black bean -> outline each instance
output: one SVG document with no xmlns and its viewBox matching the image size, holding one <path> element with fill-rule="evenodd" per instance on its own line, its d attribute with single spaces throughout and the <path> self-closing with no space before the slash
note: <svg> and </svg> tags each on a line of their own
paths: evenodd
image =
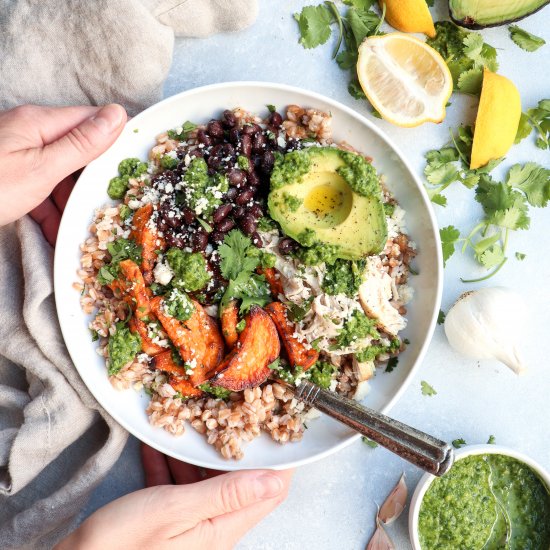
<svg viewBox="0 0 550 550">
<path fill-rule="evenodd" d="M 166 240 L 169 246 L 177 247 L 180 248 L 184 248 L 186 245 L 186 241 L 185 237 L 181 234 L 175 233 L 167 233 L 166 236 Z"/>
<path fill-rule="evenodd" d="M 265 147 L 266 141 L 265 137 L 262 132 L 256 132 L 252 137 L 252 151 L 256 153 L 262 153 Z"/>
<path fill-rule="evenodd" d="M 230 187 L 226 194 L 227 201 L 233 201 L 236 197 L 238 193 L 238 191 L 236 187 Z"/>
<path fill-rule="evenodd" d="M 229 143 L 224 143 L 222 147 L 222 150 L 223 156 L 235 157 L 235 148 Z"/>
<path fill-rule="evenodd" d="M 246 134 L 244 135 L 243 135 L 241 139 L 240 148 L 242 155 L 248 157 L 251 155 L 252 149 L 252 141 L 250 135 Z"/>
<path fill-rule="evenodd" d="M 239 219 L 244 217 L 246 213 L 246 209 L 242 206 L 237 206 L 232 212 L 232 214 L 235 219 Z"/>
<path fill-rule="evenodd" d="M 257 221 L 254 217 L 247 213 L 240 221 L 240 226 L 244 233 L 248 235 L 252 235 L 256 231 L 257 225 Z"/>
<path fill-rule="evenodd" d="M 229 132 L 229 141 L 234 144 L 238 144 L 240 140 L 241 136 L 239 129 L 235 128 L 231 128 Z"/>
<path fill-rule="evenodd" d="M 266 174 L 270 174 L 272 172 L 275 161 L 275 156 L 273 152 L 267 149 L 264 153 L 261 159 L 260 166 L 261 170 Z"/>
<path fill-rule="evenodd" d="M 191 247 L 194 252 L 199 252 L 204 251 L 208 243 L 208 233 L 201 228 L 194 232 L 191 237 Z"/>
<path fill-rule="evenodd" d="M 168 228 L 169 226 L 164 219 L 165 218 L 159 217 L 158 221 L 157 222 L 157 226 L 160 231 L 165 232 Z"/>
<path fill-rule="evenodd" d="M 241 206 L 246 204 L 252 199 L 253 199 L 255 191 L 251 188 L 244 188 L 239 194 L 236 198 L 235 200 L 236 204 Z"/>
<path fill-rule="evenodd" d="M 258 131 L 261 131 L 261 128 L 256 124 L 252 124 L 248 123 L 242 126 L 241 133 L 244 135 L 250 135 Z"/>
<path fill-rule="evenodd" d="M 214 171 L 218 170 L 221 166 L 222 165 L 222 161 L 220 157 L 211 154 L 208 158 L 207 163 L 208 167 L 213 171 Z M 212 175 L 214 174 L 209 174 Z"/>
<path fill-rule="evenodd" d="M 187 207 L 183 207 L 182 210 L 182 214 L 183 220 L 185 224 L 190 225 L 195 219 L 195 213 L 191 209 Z"/>
<path fill-rule="evenodd" d="M 227 177 L 230 185 L 238 188 L 242 187 L 245 183 L 245 174 L 241 169 L 233 168 L 227 173 Z"/>
<path fill-rule="evenodd" d="M 235 222 L 230 218 L 226 218 L 216 225 L 216 229 L 222 233 L 226 233 L 235 227 Z"/>
<path fill-rule="evenodd" d="M 225 110 L 223 113 L 223 121 L 222 121 L 225 126 L 229 128 L 233 128 L 236 124 L 237 120 L 234 113 L 230 110 Z"/>
<path fill-rule="evenodd" d="M 181 224 L 181 216 L 177 215 L 174 212 L 172 216 L 168 214 L 164 215 L 164 219 L 169 226 L 173 228 L 178 228 Z"/>
<path fill-rule="evenodd" d="M 221 140 L 224 136 L 224 132 L 222 124 L 219 120 L 211 120 L 207 126 L 207 130 L 209 135 L 216 140 Z"/>
<path fill-rule="evenodd" d="M 258 232 L 254 231 L 251 235 L 250 234 L 252 242 L 256 247 L 261 248 L 263 245 L 262 239 Z"/>
<path fill-rule="evenodd" d="M 216 244 L 221 244 L 223 241 L 225 236 L 222 232 L 215 230 L 210 235 L 210 241 Z"/>
<path fill-rule="evenodd" d="M 203 158 L 205 154 L 205 152 L 204 148 L 195 148 L 189 153 L 191 158 Z"/>
<path fill-rule="evenodd" d="M 204 144 L 205 146 L 209 146 L 212 145 L 212 140 L 210 136 L 206 133 L 204 129 L 200 129 L 197 133 L 197 138 L 198 142 Z"/>
<path fill-rule="evenodd" d="M 255 204 L 251 206 L 251 207 L 247 209 L 247 213 L 254 217 L 256 219 L 263 217 L 263 210 L 259 204 Z"/>
<path fill-rule="evenodd" d="M 268 124 L 273 127 L 275 128 L 279 128 L 282 124 L 283 119 L 281 115 L 277 112 L 272 112 L 268 119 Z"/>
<path fill-rule="evenodd" d="M 219 223 L 227 217 L 233 208 L 231 204 L 221 204 L 216 210 L 213 215 L 212 219 L 215 224 Z"/>
<path fill-rule="evenodd" d="M 248 173 L 246 177 L 246 178 L 248 185 L 253 186 L 258 186 L 260 183 L 260 179 L 258 175 L 253 171 L 249 173 Z"/>
<path fill-rule="evenodd" d="M 280 254 L 286 255 L 290 254 L 296 250 L 298 245 L 298 243 L 292 239 L 288 237 L 281 239 L 278 246 Z"/>
</svg>

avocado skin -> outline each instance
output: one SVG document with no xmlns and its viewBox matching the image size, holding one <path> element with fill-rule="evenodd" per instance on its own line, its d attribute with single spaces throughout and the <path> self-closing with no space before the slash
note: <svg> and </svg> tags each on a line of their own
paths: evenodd
<svg viewBox="0 0 550 550">
<path fill-rule="evenodd" d="M 482 17 L 478 17 L 477 20 L 470 16 L 466 15 L 470 10 L 468 10 L 468 0 L 449 0 L 449 11 L 451 20 L 456 24 L 462 27 L 470 29 L 481 29 L 491 27 L 499 26 L 515 22 L 535 13 L 543 8 L 550 3 L 550 0 L 535 0 L 531 2 L 527 2 L 515 0 L 504 0 L 500 3 L 504 8 L 509 7 L 524 3 L 530 7 L 526 7 L 524 12 L 520 10 L 516 16 L 508 17 L 507 13 L 504 9 L 503 19 L 495 21 L 491 20 L 485 22 Z"/>
</svg>

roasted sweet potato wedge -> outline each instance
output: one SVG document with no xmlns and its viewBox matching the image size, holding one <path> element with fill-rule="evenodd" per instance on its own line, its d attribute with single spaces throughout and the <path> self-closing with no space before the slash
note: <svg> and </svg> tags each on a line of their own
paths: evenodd
<svg viewBox="0 0 550 550">
<path fill-rule="evenodd" d="M 115 295 L 124 299 L 129 305 L 139 319 L 144 319 L 150 316 L 151 310 L 149 301 L 151 294 L 150 289 L 146 287 L 144 279 L 139 267 L 136 263 L 128 259 L 120 262 L 121 276 L 109 285 Z"/>
<path fill-rule="evenodd" d="M 236 300 L 231 300 L 227 306 L 223 308 L 220 316 L 222 333 L 227 346 L 230 350 L 234 347 L 238 340 L 237 323 L 238 325 L 238 308 Z"/>
<path fill-rule="evenodd" d="M 161 353 L 155 356 L 152 360 L 150 364 L 152 368 L 173 374 L 183 377 L 187 377 L 184 366 L 179 364 L 174 361 L 171 349 L 166 351 L 166 350 Z"/>
<path fill-rule="evenodd" d="M 129 321 L 129 328 L 132 333 L 136 333 L 140 335 L 142 346 L 142 351 L 152 357 L 165 352 L 168 349 L 157 344 L 149 337 L 147 324 L 136 316 L 132 316 Z"/>
<path fill-rule="evenodd" d="M 216 374 L 211 381 L 213 385 L 223 387 L 234 391 L 238 391 L 257 386 L 266 380 L 271 372 L 268 366 L 280 355 L 280 344 L 275 325 L 268 314 L 261 308 L 257 306 L 252 306 L 250 312 L 246 317 L 246 327 L 240 335 L 238 342 L 231 352 L 226 357 L 216 370 Z"/>
<path fill-rule="evenodd" d="M 276 327 L 288 357 L 290 364 L 294 367 L 299 366 L 306 370 L 315 364 L 320 354 L 312 348 L 308 348 L 305 344 L 296 339 L 293 335 L 295 331 L 294 325 L 287 319 L 287 308 L 282 302 L 272 302 L 265 307 Z"/>
<path fill-rule="evenodd" d="M 192 373 L 189 377 L 192 384 L 197 386 L 205 382 L 212 374 L 223 359 L 224 351 L 224 342 L 216 321 L 206 314 L 201 305 L 193 301 L 195 307 L 195 311 L 200 315 L 200 328 L 203 340 L 205 344 L 205 350 L 202 363 L 196 365 Z"/>
<path fill-rule="evenodd" d="M 206 351 L 206 344 L 204 332 L 202 327 L 203 321 L 201 313 L 202 307 L 197 302 L 193 301 L 195 308 L 193 315 L 187 321 L 182 322 L 177 319 L 166 314 L 163 307 L 163 301 L 162 297 L 158 296 L 151 299 L 150 303 L 152 311 L 162 325 L 164 330 L 174 345 L 178 350 L 183 360 L 187 363 L 193 364 L 195 368 L 202 367 Z"/>
<path fill-rule="evenodd" d="M 203 394 L 202 390 L 193 386 L 191 382 L 187 379 L 176 376 L 169 376 L 169 384 L 178 392 L 184 397 L 201 397 Z"/>
<path fill-rule="evenodd" d="M 258 273 L 263 275 L 268 283 L 271 291 L 272 296 L 276 299 L 278 299 L 279 294 L 283 294 L 283 288 L 282 283 L 280 279 L 280 275 L 279 271 L 274 268 L 257 268 Z"/>
<path fill-rule="evenodd" d="M 165 242 L 163 238 L 159 236 L 155 228 L 151 228 L 150 221 L 154 211 L 153 204 L 147 204 L 137 209 L 132 222 L 132 231 L 131 236 L 142 249 L 142 260 L 141 267 L 145 281 L 149 286 L 153 281 L 153 270 L 157 257 L 157 250 L 165 250 Z"/>
</svg>

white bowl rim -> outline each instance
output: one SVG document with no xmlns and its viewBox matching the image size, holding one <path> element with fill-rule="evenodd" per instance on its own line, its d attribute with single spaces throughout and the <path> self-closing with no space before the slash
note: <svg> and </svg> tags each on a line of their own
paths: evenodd
<svg viewBox="0 0 550 550">
<path fill-rule="evenodd" d="M 515 459 L 529 466 L 543 481 L 550 492 L 550 472 L 530 457 L 519 451 L 505 446 L 493 444 L 478 444 L 476 445 L 468 445 L 455 451 L 455 463 L 460 460 L 469 456 L 485 454 L 498 454 L 507 456 Z M 422 550 L 419 539 L 418 522 L 420 508 L 425 494 L 432 483 L 437 477 L 426 472 L 420 479 L 411 498 L 408 521 L 409 525 L 409 535 L 413 550 Z"/>
<path fill-rule="evenodd" d="M 443 261 L 441 243 L 436 217 L 426 190 L 420 179 L 406 158 L 390 137 L 364 116 L 351 108 L 327 96 L 299 87 L 266 81 L 229 81 L 192 88 L 166 98 L 152 105 L 131 119 L 132 124 L 139 123 L 140 119 L 150 113 L 182 98 L 211 90 L 239 87 L 272 89 L 306 95 L 315 100 L 330 104 L 366 126 L 391 148 L 405 167 L 415 185 L 426 208 L 435 244 L 437 273 L 433 274 L 436 293 L 436 297 L 426 335 L 420 347 L 416 360 L 396 393 L 379 412 L 387 413 L 405 391 L 424 358 L 433 335 L 441 302 L 443 283 Z M 280 470 L 302 466 L 322 459 L 350 445 L 360 438 L 361 434 L 355 433 L 334 446 L 301 459 L 282 464 L 272 466 L 271 469 Z M 105 411 L 126 430 L 141 441 L 167 455 L 177 459 L 182 459 L 165 447 L 140 433 L 121 418 L 115 411 Z M 54 293 L 58 294 L 58 278 L 55 274 L 63 268 L 60 253 L 54 253 Z M 188 461 L 203 468 L 220 469 L 220 465 L 211 463 L 206 460 Z M 236 461 L 227 461 L 226 471 L 246 469 Z M 71 341 L 59 314 L 59 307 L 56 306 L 62 334 L 65 342 Z M 101 394 L 93 388 L 86 386 L 97 401 L 103 408 L 103 400 Z M 62 217 L 59 230 L 59 236 L 71 229 L 63 222 L 68 218 Z M 66 344 L 74 364 L 77 364 L 72 356 L 70 344 Z M 87 165 L 89 166 L 101 160 L 101 156 Z M 71 204 L 71 195 L 65 208 L 69 208 Z M 89 168 L 85 167 L 83 173 Z"/>
</svg>

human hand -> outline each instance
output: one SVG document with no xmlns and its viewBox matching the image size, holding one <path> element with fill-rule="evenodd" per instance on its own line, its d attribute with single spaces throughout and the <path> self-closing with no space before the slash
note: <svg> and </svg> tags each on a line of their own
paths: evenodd
<svg viewBox="0 0 550 550">
<path fill-rule="evenodd" d="M 70 175 L 97 157 L 113 143 L 120 133 L 127 118 L 124 109 L 119 105 L 110 105 L 103 107 L 84 106 L 55 108 L 26 105 L 0 113 L 0 192 L 2 196 L 2 204 L 0 210 L 0 226 L 13 221 L 28 213 L 40 224 L 47 240 L 54 245 L 62 212 L 74 184 L 74 178 Z"/>
<path fill-rule="evenodd" d="M 119 498 L 94 513 L 73 533 L 58 545 L 56 550 L 81 549 L 139 548 L 203 550 L 213 548 L 220 550 L 230 549 L 250 529 L 284 500 L 288 491 L 292 471 L 253 470 L 221 474 L 214 471 L 206 471 L 206 476 L 215 475 L 201 481 L 195 481 L 204 477 L 198 468 L 165 456 L 151 448 L 143 447 L 142 455 L 147 485 L 156 485 Z M 182 485 L 169 485 L 172 480 Z"/>
</svg>

